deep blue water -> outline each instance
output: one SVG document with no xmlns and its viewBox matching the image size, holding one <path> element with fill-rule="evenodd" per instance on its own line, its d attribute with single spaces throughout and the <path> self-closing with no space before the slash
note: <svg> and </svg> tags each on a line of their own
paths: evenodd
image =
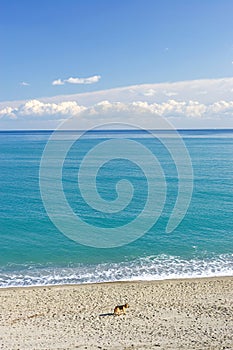
<svg viewBox="0 0 233 350">
<path fill-rule="evenodd" d="M 92 132 L 71 147 L 64 162 L 62 172 L 62 184 L 66 198 L 74 213 L 86 223 L 96 227 L 110 229 L 114 227 L 119 230 L 136 218 L 144 208 L 148 194 L 147 178 L 142 168 L 128 159 L 113 159 L 99 169 L 96 179 L 96 185 L 101 197 L 110 203 L 117 199 L 116 184 L 124 178 L 133 185 L 134 191 L 132 200 L 126 207 L 118 212 L 107 213 L 92 207 L 83 200 L 79 187 L 78 176 L 79 167 L 84 156 L 97 145 L 110 139 L 130 139 L 142 144 L 154 154 L 160 163 L 164 173 L 167 187 L 166 200 L 158 220 L 146 233 L 136 240 L 122 246 L 111 248 L 100 248 L 87 246 L 72 240 L 63 234 L 53 223 L 46 212 L 41 196 L 39 181 L 40 164 L 43 151 L 52 132 L 0 132 L 0 250 L 0 286 L 95 282 L 106 281 L 226 275 L 233 275 L 233 130 L 190 130 L 179 132 L 191 157 L 193 172 L 193 192 L 190 205 L 182 221 L 172 233 L 166 233 L 166 227 L 177 197 L 179 181 L 176 167 L 169 151 L 159 140 L 146 133 L 137 131 L 118 131 Z M 56 167 L 56 160 L 61 151 L 59 147 L 52 157 L 48 170 L 48 181 L 53 181 L 53 167 Z M 58 217 L 64 215 L 64 209 L 56 200 L 56 193 L 54 193 L 54 204 Z M 76 138 L 77 134 L 72 132 L 63 134 L 64 139 Z M 172 150 L 175 145 L 173 139 L 168 132 L 169 146 Z M 91 235 L 88 230 L 81 233 L 85 236 Z M 90 162 L 90 174 L 94 164 Z M 187 178 L 187 187 L 192 179 Z M 143 161 L 147 164 L 149 160 L 145 157 Z M 156 178 L 156 174 L 150 174 L 151 178 Z M 87 186 L 90 179 L 87 175 Z M 158 201 L 161 196 L 158 190 Z M 67 224 L 70 216 L 66 216 Z"/>
</svg>

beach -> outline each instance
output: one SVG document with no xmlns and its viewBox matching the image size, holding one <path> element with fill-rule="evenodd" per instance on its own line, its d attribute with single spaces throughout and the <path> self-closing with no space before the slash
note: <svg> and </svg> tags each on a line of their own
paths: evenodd
<svg viewBox="0 0 233 350">
<path fill-rule="evenodd" d="M 105 0 L 15 1 L 0 1 L 1 75 L 0 102 L 0 350 L 233 350 L 233 49 L 233 0 L 211 1 L 158 0 L 114 1 Z"/>
<path fill-rule="evenodd" d="M 233 276 L 213 278 L 187 279 L 155 281 L 121 282 L 38 287 L 4 288 L 0 290 L 0 302 L 1 306 L 0 321 L 0 349 L 82 349 L 158 349 L 233 349 Z M 114 306 L 128 302 L 129 306 L 125 315 L 113 316 Z"/>
</svg>

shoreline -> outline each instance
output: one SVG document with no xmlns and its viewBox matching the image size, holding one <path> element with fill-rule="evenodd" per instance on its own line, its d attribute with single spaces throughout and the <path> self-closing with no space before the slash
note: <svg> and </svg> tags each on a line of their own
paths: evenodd
<svg viewBox="0 0 233 350">
<path fill-rule="evenodd" d="M 0 349 L 18 349 L 22 350 L 37 349 L 91 349 L 111 350 L 134 349 L 140 350 L 149 349 L 196 349 L 200 350 L 215 349 L 233 349 L 233 276 L 224 276 L 222 277 L 211 277 L 145 281 L 132 281 L 66 285 L 5 288 L 0 289 L 0 301 L 1 305 L 0 322 Z M 130 306 L 125 315 L 117 316 L 113 315 L 114 306 L 128 302 Z"/>
<path fill-rule="evenodd" d="M 55 284 L 35 285 L 15 286 L 1 287 L 0 285 L 0 294 L 2 290 L 22 289 L 47 288 L 73 287 L 99 285 L 117 284 L 150 283 L 158 283 L 169 282 L 190 281 L 208 280 L 223 279 L 229 279 L 227 278 L 233 279 L 233 275 L 218 275 L 220 276 L 215 276 L 185 277 L 169 278 L 150 280 L 152 279 L 144 280 L 123 280 L 113 281 L 93 282 L 75 283 L 59 284 Z"/>
</svg>

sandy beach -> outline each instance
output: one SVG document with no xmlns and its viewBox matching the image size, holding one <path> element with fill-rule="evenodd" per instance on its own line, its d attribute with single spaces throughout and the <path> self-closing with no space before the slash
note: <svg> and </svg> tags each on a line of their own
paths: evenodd
<svg viewBox="0 0 233 350">
<path fill-rule="evenodd" d="M 233 277 L 224 277 L 220 278 L 212 278 L 142 282 L 128 282 L 46 287 L 0 289 L 0 303 L 1 307 L 0 320 L 0 349 L 129 349 L 219 349 L 233 349 Z M 112 314 L 115 305 L 124 303 L 129 302 L 130 307 L 126 315 L 116 316 Z"/>
</svg>

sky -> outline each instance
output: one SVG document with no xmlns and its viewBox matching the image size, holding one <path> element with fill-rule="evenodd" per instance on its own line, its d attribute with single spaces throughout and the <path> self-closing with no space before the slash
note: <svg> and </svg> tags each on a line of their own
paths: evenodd
<svg viewBox="0 0 233 350">
<path fill-rule="evenodd" d="M 233 127 L 233 23 L 232 19 L 233 7 L 232 0 L 68 0 L 0 0 L 0 129 L 21 129 L 56 128 L 59 123 L 71 115 L 80 118 L 80 128 L 85 128 L 94 109 L 96 121 L 113 121 L 120 118 L 120 114 L 124 115 L 124 120 L 134 122 L 133 113 L 137 122 L 149 113 L 151 118 L 158 116 L 166 118 L 178 128 Z"/>
</svg>

